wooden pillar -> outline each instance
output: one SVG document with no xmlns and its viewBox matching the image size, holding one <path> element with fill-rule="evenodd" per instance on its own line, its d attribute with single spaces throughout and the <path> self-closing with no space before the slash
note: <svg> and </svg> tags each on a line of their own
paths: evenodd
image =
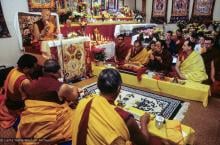
<svg viewBox="0 0 220 145">
<path fill-rule="evenodd" d="M 146 13 L 146 0 L 142 0 L 142 12 Z"/>
<path fill-rule="evenodd" d="M 135 1 L 135 10 L 137 10 L 136 4 L 136 0 Z"/>
</svg>

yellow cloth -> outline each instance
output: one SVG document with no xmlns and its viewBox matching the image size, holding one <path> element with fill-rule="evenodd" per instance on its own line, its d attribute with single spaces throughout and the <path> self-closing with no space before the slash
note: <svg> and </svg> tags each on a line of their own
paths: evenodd
<svg viewBox="0 0 220 145">
<path fill-rule="evenodd" d="M 170 120 L 172 121 L 167 121 L 165 125 L 166 131 L 167 139 L 172 141 L 180 145 L 183 145 L 184 143 L 184 139 L 182 133 L 181 123 L 179 121 L 175 120 Z"/>
<path fill-rule="evenodd" d="M 148 130 L 150 133 L 151 134 L 159 137 L 165 139 L 169 140 L 179 145 L 183 145 L 188 144 L 193 145 L 194 142 L 195 132 L 192 128 L 182 124 L 177 120 L 166 120 L 166 122 L 162 128 L 160 129 L 156 128 L 155 123 L 155 116 L 153 115 L 151 115 L 151 117 L 150 121 L 148 125 Z M 145 112 L 136 108 L 132 107 L 129 107 L 124 109 L 131 113 L 138 118 L 144 114 Z"/>
<path fill-rule="evenodd" d="M 194 142 L 195 132 L 192 128 L 182 124 L 179 121 L 175 120 L 166 120 L 166 124 L 160 129 L 156 128 L 155 123 L 155 119 L 149 122 L 148 127 L 149 132 L 154 135 L 162 138 L 170 140 L 179 145 L 183 145 L 188 144 L 193 145 Z"/>
<path fill-rule="evenodd" d="M 9 75 L 8 86 L 7 85 L 8 90 L 12 93 L 14 93 L 14 87 L 15 83 L 19 77 L 24 76 L 25 76 L 25 74 L 17 70 L 19 69 L 15 68 L 13 69 L 12 69 Z"/>
<path fill-rule="evenodd" d="M 140 81 L 138 81 L 136 76 L 124 73 L 120 73 L 122 77 L 123 83 L 126 84 L 142 88 L 144 88 L 161 93 L 163 93 L 178 97 L 185 99 L 198 101 L 203 102 L 203 106 L 206 107 L 207 107 L 208 103 L 208 97 L 210 93 L 210 86 L 187 80 L 184 81 L 187 82 L 183 85 L 178 84 L 165 81 L 156 80 L 152 78 L 151 78 L 147 75 L 142 75 L 142 80 Z M 92 65 L 93 70 L 93 74 L 97 76 L 99 75 L 99 73 L 106 67 L 96 66 Z"/>
<path fill-rule="evenodd" d="M 81 120 L 82 115 L 86 106 L 89 101 L 93 98 L 89 115 L 88 132 L 86 140 L 86 144 L 91 145 L 110 145 L 112 142 L 118 138 L 122 138 L 126 143 L 126 145 L 130 143 L 129 138 L 130 140 L 130 137 L 129 132 L 126 125 L 124 121 L 116 111 L 114 110 L 115 106 L 111 105 L 104 97 L 96 95 L 92 95 L 92 97 L 88 97 L 81 100 L 78 105 L 75 111 L 75 115 L 77 116 L 74 121 L 73 124 L 73 130 L 74 130 L 72 138 L 73 142 L 71 144 L 76 145 L 77 141 L 77 133 L 79 129 L 78 127 Z"/>
<path fill-rule="evenodd" d="M 180 72 L 185 76 L 187 80 L 189 80 L 197 82 L 202 82 L 204 80 L 208 79 L 208 76 L 207 76 L 203 60 L 200 54 L 197 53 L 193 51 L 180 65 Z"/>
<path fill-rule="evenodd" d="M 149 58 L 150 54 L 151 51 L 147 51 L 144 47 L 143 50 L 138 53 L 138 54 L 128 60 L 132 63 L 137 63 L 142 65 L 145 64 L 149 62 Z"/>
<path fill-rule="evenodd" d="M 21 115 L 21 119 L 19 124 L 17 133 L 16 137 L 19 138 L 27 138 L 42 139 L 46 139 L 47 143 L 48 141 L 54 143 L 61 141 L 67 140 L 71 140 L 72 133 L 72 119 L 75 117 L 71 115 L 73 113 L 70 107 L 66 103 L 62 104 L 61 105 L 56 103 L 43 101 L 33 100 L 26 100 L 25 103 L 25 109 L 22 113 Z M 35 142 L 24 142 L 21 144 L 38 144 Z"/>
</svg>

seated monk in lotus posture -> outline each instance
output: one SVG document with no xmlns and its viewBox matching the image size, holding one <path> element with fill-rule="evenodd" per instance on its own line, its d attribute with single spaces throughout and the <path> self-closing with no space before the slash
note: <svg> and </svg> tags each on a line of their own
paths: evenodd
<svg viewBox="0 0 220 145">
<path fill-rule="evenodd" d="M 135 120 L 131 114 L 114 105 L 114 102 L 118 95 L 121 89 L 122 81 L 120 74 L 117 70 L 113 69 L 104 69 L 100 74 L 98 78 L 98 82 L 97 84 L 100 91 L 100 95 L 93 94 L 81 100 L 78 105 L 75 111 L 77 117 L 73 123 L 73 136 L 72 140 L 73 145 L 124 145 L 128 145 L 132 142 L 137 145 L 148 145 L 149 137 L 147 128 L 147 124 L 149 121 L 149 116 L 150 115 L 146 114 L 140 118 L 141 129 L 140 130 Z"/>
<path fill-rule="evenodd" d="M 50 40 L 55 39 L 56 30 L 55 21 L 53 18 L 52 16 L 51 18 L 51 13 L 49 9 L 43 9 L 41 13 L 42 17 L 41 19 L 35 22 L 33 26 L 33 30 L 34 42 L 36 41 L 43 40 Z"/>
<path fill-rule="evenodd" d="M 60 82 L 57 80 L 60 76 L 59 72 L 60 68 L 59 64 L 53 59 L 48 59 L 50 60 L 46 60 L 43 67 L 44 75 L 36 80 L 32 81 L 26 90 L 28 97 L 25 101 L 25 109 L 22 113 L 20 122 L 17 133 L 17 138 L 46 139 L 44 140 L 35 140 L 38 142 L 28 142 L 28 144 L 56 144 L 62 141 L 71 140 L 72 132 L 73 134 L 72 127 L 72 119 L 74 118 L 72 110 L 69 106 L 68 102 L 76 101 L 79 93 L 77 88 Z M 27 142 L 22 142 L 23 145 Z M 46 143 L 43 142 L 46 141 Z"/>
<path fill-rule="evenodd" d="M 142 45 L 141 41 L 137 40 L 134 43 L 134 47 L 131 49 L 130 54 L 129 63 L 133 64 L 142 65 L 147 64 L 149 62 L 149 58 L 150 54 Z"/>
<path fill-rule="evenodd" d="M 200 54 L 194 51 L 195 44 L 189 40 L 186 40 L 183 45 L 182 50 L 185 55 L 181 55 L 179 56 L 177 61 L 176 66 L 175 68 L 178 75 L 181 79 L 185 79 L 190 80 L 197 82 L 201 82 L 209 78 L 207 76 L 203 60 Z"/>
<path fill-rule="evenodd" d="M 4 88 L 5 93 L 3 98 L 1 98 L 0 107 L 0 128 L 8 128 L 12 127 L 15 123 L 17 118 L 19 117 L 25 106 L 24 101 L 27 97 L 25 90 L 29 84 L 30 82 L 30 77 L 34 71 L 36 66 L 37 66 L 37 58 L 33 56 L 28 54 L 23 54 L 19 59 L 17 63 L 17 67 L 11 70 L 8 75 L 5 81 Z M 1 134 L 4 135 L 4 133 Z"/>
<path fill-rule="evenodd" d="M 115 48 L 115 54 L 114 61 L 117 63 L 123 63 L 128 61 L 129 57 L 129 52 L 131 48 L 131 46 L 125 43 L 124 40 L 124 35 L 120 34 L 122 35 L 119 35 L 117 36 L 117 40 Z"/>
<path fill-rule="evenodd" d="M 151 54 L 149 63 L 148 63 L 147 67 L 151 70 L 159 72 L 164 72 L 165 74 L 171 71 L 172 61 L 172 56 L 166 48 L 166 45 L 164 41 L 157 41 L 155 45 L 155 49 L 152 54 Z"/>
</svg>

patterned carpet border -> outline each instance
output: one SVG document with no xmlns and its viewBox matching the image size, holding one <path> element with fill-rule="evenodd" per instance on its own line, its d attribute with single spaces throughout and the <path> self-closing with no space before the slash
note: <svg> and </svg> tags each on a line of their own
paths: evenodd
<svg viewBox="0 0 220 145">
<path fill-rule="evenodd" d="M 128 86 L 123 85 L 120 93 L 116 100 L 117 102 L 121 103 L 121 105 L 125 106 L 129 106 L 148 112 L 155 115 L 161 115 L 166 118 L 169 119 L 176 119 L 181 121 L 184 117 L 184 113 L 188 110 L 189 104 L 190 103 L 186 102 L 160 95 L 144 91 L 144 90 L 139 89 Z M 84 87 L 85 92 L 84 96 L 88 95 L 92 93 L 99 93 L 96 83 L 94 83 Z"/>
</svg>

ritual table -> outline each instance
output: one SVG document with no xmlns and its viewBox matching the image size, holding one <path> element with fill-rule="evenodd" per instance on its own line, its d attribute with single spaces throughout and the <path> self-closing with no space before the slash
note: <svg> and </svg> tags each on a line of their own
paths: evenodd
<svg viewBox="0 0 220 145">
<path fill-rule="evenodd" d="M 138 22 L 130 21 L 121 22 L 123 21 L 119 22 L 100 22 L 90 23 L 85 26 L 85 31 L 86 35 L 92 35 L 95 29 L 97 28 L 102 36 L 106 38 L 109 38 L 110 40 L 114 40 L 114 36 L 115 26 L 119 24 L 129 24 L 136 23 Z M 80 30 L 81 32 L 81 28 L 80 24 L 72 24 L 71 27 L 67 27 L 66 25 L 61 25 L 60 30 L 61 28 L 61 33 L 66 37 L 68 33 L 72 32 L 76 32 Z"/>
<path fill-rule="evenodd" d="M 202 84 L 187 80 L 185 80 L 185 84 L 181 84 L 173 83 L 165 81 L 159 80 L 154 79 L 145 74 L 142 75 L 142 77 L 141 81 L 138 81 L 137 77 L 134 75 L 129 74 L 125 73 L 120 73 L 122 77 L 123 83 L 138 87 L 149 89 L 149 90 L 170 95 L 181 98 L 191 100 L 198 101 L 202 102 L 204 107 L 207 107 L 208 103 L 208 97 L 210 93 L 210 86 Z M 92 66 L 93 74 L 98 76 L 101 71 L 107 67 L 103 66 L 96 66 L 94 65 Z"/>
</svg>

